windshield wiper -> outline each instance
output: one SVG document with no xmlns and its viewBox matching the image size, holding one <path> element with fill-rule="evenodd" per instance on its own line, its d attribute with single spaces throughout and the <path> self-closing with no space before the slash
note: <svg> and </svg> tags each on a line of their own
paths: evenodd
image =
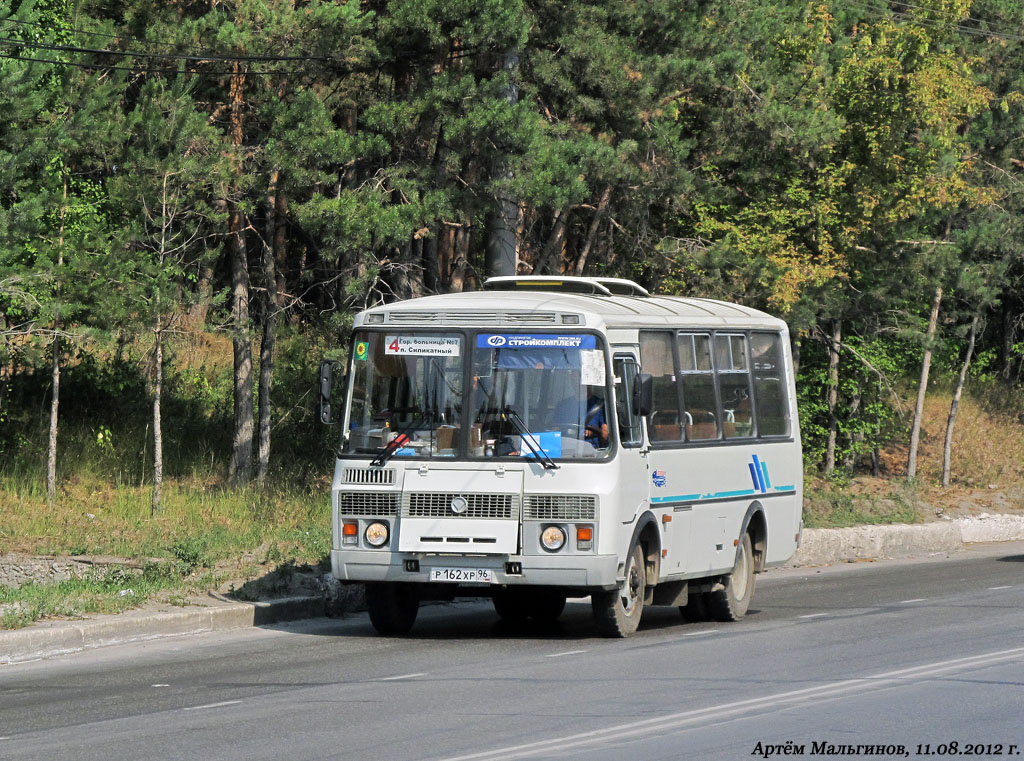
<svg viewBox="0 0 1024 761">
<path fill-rule="evenodd" d="M 432 422 L 434 418 L 433 411 L 429 409 L 421 413 L 402 429 L 396 432 L 395 437 L 382 448 L 377 453 L 370 463 L 371 466 L 382 466 L 394 455 L 396 451 L 402 447 L 410 440 L 409 433 L 421 425 L 429 419 L 433 428 Z"/>
<path fill-rule="evenodd" d="M 507 405 L 500 410 L 503 417 L 511 422 L 516 429 L 523 441 L 527 446 L 535 457 L 540 461 L 545 469 L 559 469 L 559 467 L 541 446 L 534 436 L 529 430 L 520 416 L 511 406 Z"/>
</svg>

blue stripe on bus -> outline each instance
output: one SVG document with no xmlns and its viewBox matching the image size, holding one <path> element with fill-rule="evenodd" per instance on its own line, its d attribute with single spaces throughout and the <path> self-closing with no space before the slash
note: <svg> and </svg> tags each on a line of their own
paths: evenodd
<svg viewBox="0 0 1024 761">
<path fill-rule="evenodd" d="M 753 484 L 755 491 L 759 489 L 759 483 L 754 463 L 748 463 L 748 468 Z"/>
<path fill-rule="evenodd" d="M 756 481 L 755 488 L 762 493 L 766 492 L 766 488 L 762 473 L 762 464 L 757 455 L 755 453 L 752 457 L 754 468 L 755 479 Z"/>
<path fill-rule="evenodd" d="M 663 497 L 652 497 L 650 501 L 653 503 L 684 502 L 691 502 L 700 499 L 700 494 L 692 494 L 688 495 L 682 495 Z"/>
<path fill-rule="evenodd" d="M 763 476 L 763 480 L 766 491 L 772 487 L 766 463 L 762 463 L 761 468 Z"/>
</svg>

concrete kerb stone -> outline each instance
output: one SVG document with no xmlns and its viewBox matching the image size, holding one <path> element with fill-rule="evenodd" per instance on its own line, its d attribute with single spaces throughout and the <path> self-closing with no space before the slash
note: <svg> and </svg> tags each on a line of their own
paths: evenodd
<svg viewBox="0 0 1024 761">
<path fill-rule="evenodd" d="M 800 547 L 786 567 L 822 566 L 842 562 L 854 562 L 866 560 L 904 558 L 925 554 L 960 551 L 965 544 L 1024 540 L 1024 516 L 997 514 L 991 514 L 953 520 L 922 524 L 865 526 L 835 529 L 805 529 Z"/>
<path fill-rule="evenodd" d="M 131 611 L 118 615 L 102 616 L 92 620 L 43 622 L 24 629 L 0 632 L 0 664 L 22 662 L 114 645 L 173 636 L 225 630 L 320 616 L 324 615 L 324 600 L 320 597 L 292 597 L 254 603 L 229 601 L 212 597 L 209 605 L 188 607 L 172 611 Z"/>
</svg>

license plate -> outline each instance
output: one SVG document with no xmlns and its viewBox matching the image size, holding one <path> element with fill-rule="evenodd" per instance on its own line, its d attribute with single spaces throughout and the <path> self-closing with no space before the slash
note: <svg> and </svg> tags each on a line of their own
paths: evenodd
<svg viewBox="0 0 1024 761">
<path fill-rule="evenodd" d="M 446 567 L 430 568 L 429 577 L 430 582 L 456 582 L 479 583 L 492 583 L 496 580 L 492 569 L 476 568 Z"/>
</svg>

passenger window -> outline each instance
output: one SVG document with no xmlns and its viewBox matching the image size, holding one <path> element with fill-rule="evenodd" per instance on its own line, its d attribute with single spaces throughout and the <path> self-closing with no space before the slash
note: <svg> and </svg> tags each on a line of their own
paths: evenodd
<svg viewBox="0 0 1024 761">
<path fill-rule="evenodd" d="M 742 438 L 754 436 L 754 430 L 746 336 L 742 334 L 715 334 L 715 354 L 723 419 L 722 423 L 723 433 L 726 438 Z"/>
<path fill-rule="evenodd" d="M 703 334 L 679 334 L 679 352 L 683 398 L 684 424 L 687 440 L 692 441 L 717 439 L 720 431 L 718 417 L 710 350 L 710 336 Z"/>
<path fill-rule="evenodd" d="M 767 333 L 752 333 L 751 338 L 751 349 L 756 408 L 757 428 L 760 436 L 786 436 L 790 435 L 785 381 L 784 354 L 780 335 Z"/>
<path fill-rule="evenodd" d="M 641 365 L 644 372 L 653 375 L 653 407 L 648 419 L 648 431 L 651 442 L 680 442 L 683 437 L 671 333 L 641 332 L 640 337 Z"/>
</svg>

